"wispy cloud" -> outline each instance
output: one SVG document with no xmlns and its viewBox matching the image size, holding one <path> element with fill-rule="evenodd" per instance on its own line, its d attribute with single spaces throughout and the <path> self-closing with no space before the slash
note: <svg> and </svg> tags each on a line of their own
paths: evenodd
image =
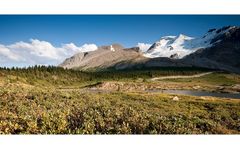
<svg viewBox="0 0 240 149">
<path fill-rule="evenodd" d="M 7 45 L 0 44 L 0 66 L 5 66 L 9 67 L 14 66 L 20 66 L 41 65 L 56 65 L 62 62 L 64 59 L 69 57 L 79 52 L 95 51 L 98 47 L 94 44 L 85 44 L 79 47 L 72 43 L 67 44 L 63 44 L 59 47 L 54 46 L 50 43 L 46 41 L 42 41 L 37 39 L 30 39 L 30 41 L 28 42 L 22 42 L 24 41 L 17 42 L 13 44 Z"/>
</svg>

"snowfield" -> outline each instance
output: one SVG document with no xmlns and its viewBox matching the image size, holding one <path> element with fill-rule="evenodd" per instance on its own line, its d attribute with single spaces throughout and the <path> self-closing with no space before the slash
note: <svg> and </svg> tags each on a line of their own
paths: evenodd
<svg viewBox="0 0 240 149">
<path fill-rule="evenodd" d="M 216 43 L 221 41 L 219 40 L 213 40 L 220 36 L 226 33 L 233 28 L 234 28 L 234 26 L 226 29 L 216 30 L 218 29 L 212 29 L 210 30 L 202 37 L 197 38 L 191 37 L 181 34 L 178 36 L 166 36 L 162 37 L 159 41 L 155 42 L 144 54 L 145 57 L 153 58 L 160 57 L 166 57 L 176 59 L 180 59 L 187 55 L 188 55 L 198 50 L 198 49 L 210 47 L 214 45 Z"/>
</svg>

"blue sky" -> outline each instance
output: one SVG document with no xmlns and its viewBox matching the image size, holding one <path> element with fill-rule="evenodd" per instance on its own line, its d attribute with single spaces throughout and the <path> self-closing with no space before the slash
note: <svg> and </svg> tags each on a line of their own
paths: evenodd
<svg viewBox="0 0 240 149">
<path fill-rule="evenodd" d="M 134 15 L 0 15 L 0 67 L 6 66 L 9 67 L 16 66 L 20 67 L 32 65 L 57 65 L 67 58 L 79 52 L 96 50 L 98 46 L 105 45 L 109 45 L 113 43 L 119 43 L 126 47 L 131 47 L 135 46 L 139 43 L 148 43 L 140 46 L 146 49 L 152 44 L 163 36 L 184 34 L 188 36 L 197 37 L 201 36 L 206 33 L 209 29 L 222 27 L 228 25 L 240 26 L 240 15 L 219 15 L 215 16 L 211 15 Z"/>
<path fill-rule="evenodd" d="M 101 15 L 61 15 L 53 16 L 45 15 L 47 16 L 38 15 L 26 16 L 19 15 L 15 16 L 0 16 L 0 44 L 10 44 L 19 41 L 27 41 L 32 38 L 33 39 L 45 40 L 57 46 L 63 43 L 67 43 L 72 42 L 78 45 L 81 45 L 87 43 L 94 43 L 98 45 L 102 45 L 114 43 L 120 43 L 127 47 L 136 45 L 138 42 L 151 43 L 157 40 L 162 36 L 167 35 L 177 35 L 181 33 L 191 36 L 199 36 L 205 33 L 210 28 L 217 28 L 226 25 L 240 25 L 240 16 L 225 16 L 217 15 L 219 16 L 184 15 L 186 16 L 178 15 L 137 15 L 139 16 L 109 15 L 105 16 Z"/>
</svg>

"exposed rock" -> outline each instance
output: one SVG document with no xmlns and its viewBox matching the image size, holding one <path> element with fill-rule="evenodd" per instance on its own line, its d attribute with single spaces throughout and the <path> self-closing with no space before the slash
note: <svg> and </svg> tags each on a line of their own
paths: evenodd
<svg viewBox="0 0 240 149">
<path fill-rule="evenodd" d="M 211 29 L 207 32 L 210 33 L 216 30 L 215 28 L 213 29 Z"/>
<path fill-rule="evenodd" d="M 174 49 L 172 46 L 168 46 L 168 47 L 170 51 Z"/>
<path fill-rule="evenodd" d="M 179 101 L 179 97 L 177 96 L 175 96 L 171 99 L 174 101 Z"/>
<path fill-rule="evenodd" d="M 201 86 L 193 86 L 193 89 L 197 89 L 196 90 L 201 88 Z"/>
<path fill-rule="evenodd" d="M 179 55 L 176 53 L 172 55 L 169 57 L 172 59 L 179 59 Z"/>
<path fill-rule="evenodd" d="M 235 91 L 240 92 L 240 84 L 237 84 L 233 86 L 232 89 Z"/>
<path fill-rule="evenodd" d="M 206 97 L 202 96 L 201 95 L 200 99 L 204 100 L 208 99 Z"/>
<path fill-rule="evenodd" d="M 121 45 L 117 44 L 112 44 L 114 45 L 106 46 L 102 46 L 97 49 L 97 50 L 86 53 L 79 53 L 68 59 L 67 59 L 61 64 L 59 66 L 66 68 L 80 69 L 84 70 L 91 69 L 103 69 L 112 67 L 117 64 L 123 62 L 129 61 L 130 60 L 134 60 L 140 58 L 144 59 L 144 58 L 140 53 L 138 48 L 134 48 L 124 49 Z"/>
<path fill-rule="evenodd" d="M 226 88 L 224 86 L 220 86 L 216 89 L 220 90 L 224 90 Z"/>
</svg>

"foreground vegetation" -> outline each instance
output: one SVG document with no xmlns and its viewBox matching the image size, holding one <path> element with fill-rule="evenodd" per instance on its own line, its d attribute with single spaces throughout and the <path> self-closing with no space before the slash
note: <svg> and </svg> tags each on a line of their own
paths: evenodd
<svg viewBox="0 0 240 149">
<path fill-rule="evenodd" d="M 9 92 L 3 91 L 0 93 L 1 101 L 0 124 L 0 133 L 6 134 L 10 133 L 15 134 L 21 133 L 38 134 L 90 134 L 160 134 L 215 134 L 240 133 L 240 102 L 236 100 L 209 100 L 184 96 L 180 96 L 180 101 L 172 101 L 173 96 L 161 94 L 117 93 L 83 93 L 76 91 L 67 92 L 59 91 L 40 91 L 18 92 Z"/>
<path fill-rule="evenodd" d="M 93 73 L 95 72 L 83 72 L 52 67 L 35 67 L 26 69 L 0 69 L 0 133 L 3 134 L 229 134 L 240 134 L 240 100 L 226 100 L 208 97 L 178 96 L 179 100 L 173 100 L 175 96 L 173 95 L 154 93 L 128 92 L 115 91 L 111 92 L 89 92 L 85 87 L 100 81 L 108 80 L 134 82 L 139 78 L 150 78 L 149 73 L 156 76 L 185 73 L 185 75 L 201 72 L 203 70 L 193 70 L 191 71 L 171 69 L 160 70 L 121 72 L 117 73 L 103 72 Z M 235 81 L 230 83 L 239 83 L 238 76 L 230 75 L 226 78 L 229 78 Z M 212 73 L 209 77 L 201 78 L 200 82 L 203 82 L 211 77 Z M 181 80 L 175 80 L 182 84 Z M 225 76 L 229 74 L 221 74 Z"/>
</svg>

